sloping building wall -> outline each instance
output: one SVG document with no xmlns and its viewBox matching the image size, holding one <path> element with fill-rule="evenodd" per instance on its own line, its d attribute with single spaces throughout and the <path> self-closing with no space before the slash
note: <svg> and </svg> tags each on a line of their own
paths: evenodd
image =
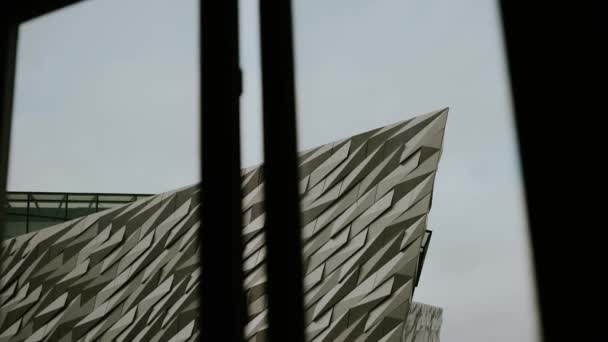
<svg viewBox="0 0 608 342">
<path fill-rule="evenodd" d="M 124 206 L 97 213 L 36 232 L 3 241 L 1 254 L 0 303 L 0 341 L 194 341 L 198 339 L 198 284 L 200 276 L 197 232 L 200 228 L 197 185 L 139 200 Z M 361 134 L 303 152 L 300 156 L 302 228 L 305 285 L 306 332 L 309 341 L 398 341 L 403 336 L 415 284 L 421 244 L 431 203 L 433 184 L 440 155 L 447 114 L 447 109 Z M 243 169 L 244 265 L 249 318 L 245 333 L 249 341 L 266 341 L 266 317 L 263 176 L 259 167 Z"/>
<path fill-rule="evenodd" d="M 402 339 L 403 342 L 439 342 L 440 332 L 442 321 L 443 309 L 431 305 L 413 302 L 410 308 L 410 312 L 407 319 Z"/>
</svg>

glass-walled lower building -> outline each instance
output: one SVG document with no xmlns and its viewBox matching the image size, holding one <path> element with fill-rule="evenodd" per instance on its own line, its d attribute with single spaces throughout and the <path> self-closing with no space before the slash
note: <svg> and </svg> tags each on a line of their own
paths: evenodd
<svg viewBox="0 0 608 342">
<path fill-rule="evenodd" d="M 121 205 L 146 197 L 152 196 L 152 194 L 120 194 L 98 193 L 70 193 L 48 192 L 7 192 L 7 199 L 5 207 L 6 219 L 5 219 L 2 239 L 8 238 L 34 231 L 76 218 Z"/>
</svg>

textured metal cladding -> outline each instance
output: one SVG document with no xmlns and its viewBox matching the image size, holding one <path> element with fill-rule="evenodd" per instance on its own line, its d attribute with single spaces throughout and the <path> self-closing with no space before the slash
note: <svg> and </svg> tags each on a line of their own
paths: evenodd
<svg viewBox="0 0 608 342">
<path fill-rule="evenodd" d="M 440 157 L 447 114 L 444 109 L 305 151 L 299 157 L 303 239 L 306 334 L 308 341 L 437 341 L 442 311 L 411 303 L 422 242 L 430 209 L 434 178 Z M 197 341 L 199 336 L 198 317 L 199 248 L 197 236 L 200 226 L 198 197 L 199 185 L 194 185 L 158 195 L 3 241 L 0 262 L 0 341 Z M 242 171 L 244 237 L 245 245 L 243 258 L 248 317 L 245 334 L 248 341 L 266 341 L 267 322 L 264 223 L 264 179 L 261 167 L 250 167 Z"/>
</svg>

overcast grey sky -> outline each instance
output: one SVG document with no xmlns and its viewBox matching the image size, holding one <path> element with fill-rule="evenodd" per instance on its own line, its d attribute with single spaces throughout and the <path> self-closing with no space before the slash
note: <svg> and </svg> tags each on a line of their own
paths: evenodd
<svg viewBox="0 0 608 342">
<path fill-rule="evenodd" d="M 523 195 L 496 2 L 487 0 L 375 0 L 294 0 L 298 121 L 301 150 L 448 106 L 450 111 L 429 224 L 434 231 L 423 274 L 414 299 L 444 308 L 443 341 L 537 341 L 537 333 Z M 198 41 L 196 0 L 92 0 L 26 23 L 20 30 L 9 179 L 9 190 L 156 193 L 198 182 Z M 261 162 L 260 78 L 256 2 L 241 0 L 241 56 L 246 88 L 242 99 L 243 124 L 243 162 L 245 166 Z"/>
</svg>

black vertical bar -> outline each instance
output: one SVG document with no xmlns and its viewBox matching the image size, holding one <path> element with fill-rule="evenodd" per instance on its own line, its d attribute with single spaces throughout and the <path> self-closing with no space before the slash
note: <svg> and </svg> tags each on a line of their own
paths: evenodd
<svg viewBox="0 0 608 342">
<path fill-rule="evenodd" d="M 264 162 L 267 256 L 269 320 L 269 340 L 274 341 L 285 341 L 304 342 L 304 321 L 300 224 L 300 216 L 298 182 L 294 66 L 291 2 L 260 0 L 261 49 L 264 139 Z"/>
<path fill-rule="evenodd" d="M 535 111 L 541 113 L 542 93 L 536 95 L 531 92 L 532 88 L 541 88 L 541 84 L 545 86 L 542 76 L 546 75 L 546 70 L 541 63 L 543 56 L 538 49 L 534 53 L 529 49 L 534 49 L 534 45 L 526 39 L 527 35 L 540 36 L 544 42 L 551 36 L 537 28 L 533 30 L 534 25 L 542 26 L 534 17 L 534 7 L 529 14 L 508 1 L 501 1 L 501 16 L 505 41 L 506 53 L 508 59 L 512 94 L 514 107 L 514 119 L 517 129 L 517 135 L 520 148 L 519 152 L 522 164 L 524 185 L 526 189 L 528 222 L 536 279 L 538 303 L 539 329 L 545 341 L 551 341 L 557 336 L 553 335 L 551 327 L 555 326 L 548 308 L 550 304 L 547 300 L 549 294 L 547 290 L 549 284 L 545 282 L 546 278 L 552 276 L 550 251 L 545 248 L 542 243 L 544 233 L 537 228 L 544 225 L 542 217 L 545 213 L 539 212 L 543 209 L 538 207 L 539 199 L 536 194 L 543 187 L 542 183 L 534 183 L 530 180 L 537 176 L 537 182 L 543 179 L 534 174 L 534 159 L 543 160 L 543 164 L 552 165 L 549 157 L 550 149 L 543 152 L 539 147 L 534 145 L 532 141 L 536 128 L 533 121 L 525 116 L 533 116 Z M 530 68 L 536 69 L 537 77 L 528 76 L 527 80 L 523 74 Z M 532 97 L 538 96 L 539 105 L 530 106 Z"/>
<path fill-rule="evenodd" d="M 552 3 L 502 1 L 500 5 L 516 127 L 526 200 L 526 206 L 536 285 L 540 330 L 545 341 L 565 340 L 571 335 L 578 341 L 598 339 L 599 331 L 580 327 L 603 326 L 605 317 L 591 313 L 604 306 L 605 290 L 604 282 L 594 281 L 605 260 L 605 239 L 586 239 L 585 248 L 576 248 L 573 241 L 584 237 L 586 227 L 594 226 L 603 221 L 605 205 L 596 195 L 603 193 L 604 173 L 602 167 L 605 154 L 605 125 L 600 123 L 605 111 L 606 53 L 601 42 L 606 40 L 605 12 L 600 2 Z M 564 303 L 563 294 L 575 295 L 575 304 L 571 306 Z M 565 251 L 575 249 L 576 257 L 565 257 Z M 564 166 L 566 160 L 574 161 L 571 167 Z"/>
<path fill-rule="evenodd" d="M 243 341 L 245 314 L 245 298 L 243 288 L 241 194 L 239 99 L 241 89 L 238 42 L 238 0 L 210 1 L 200 1 L 201 95 L 201 139 L 202 161 L 201 206 L 202 210 L 201 247 L 201 305 L 200 328 L 202 341 Z"/>
<path fill-rule="evenodd" d="M 31 195 L 29 192 L 27 195 L 27 199 L 26 216 L 26 233 L 30 233 L 29 232 L 30 211 Z"/>
<path fill-rule="evenodd" d="M 68 209 L 69 199 L 69 195 L 67 192 L 65 195 L 65 207 L 64 218 L 64 222 L 68 220 Z"/>
<path fill-rule="evenodd" d="M 0 20 L 0 75 L 1 79 L 0 94 L 1 98 L 0 119 L 0 236 L 4 236 L 5 213 L 6 201 L 6 191 L 8 167 L 12 111 L 13 101 L 13 94 L 15 71 L 16 55 L 18 32 L 18 26 L 14 23 L 3 17 Z"/>
</svg>

